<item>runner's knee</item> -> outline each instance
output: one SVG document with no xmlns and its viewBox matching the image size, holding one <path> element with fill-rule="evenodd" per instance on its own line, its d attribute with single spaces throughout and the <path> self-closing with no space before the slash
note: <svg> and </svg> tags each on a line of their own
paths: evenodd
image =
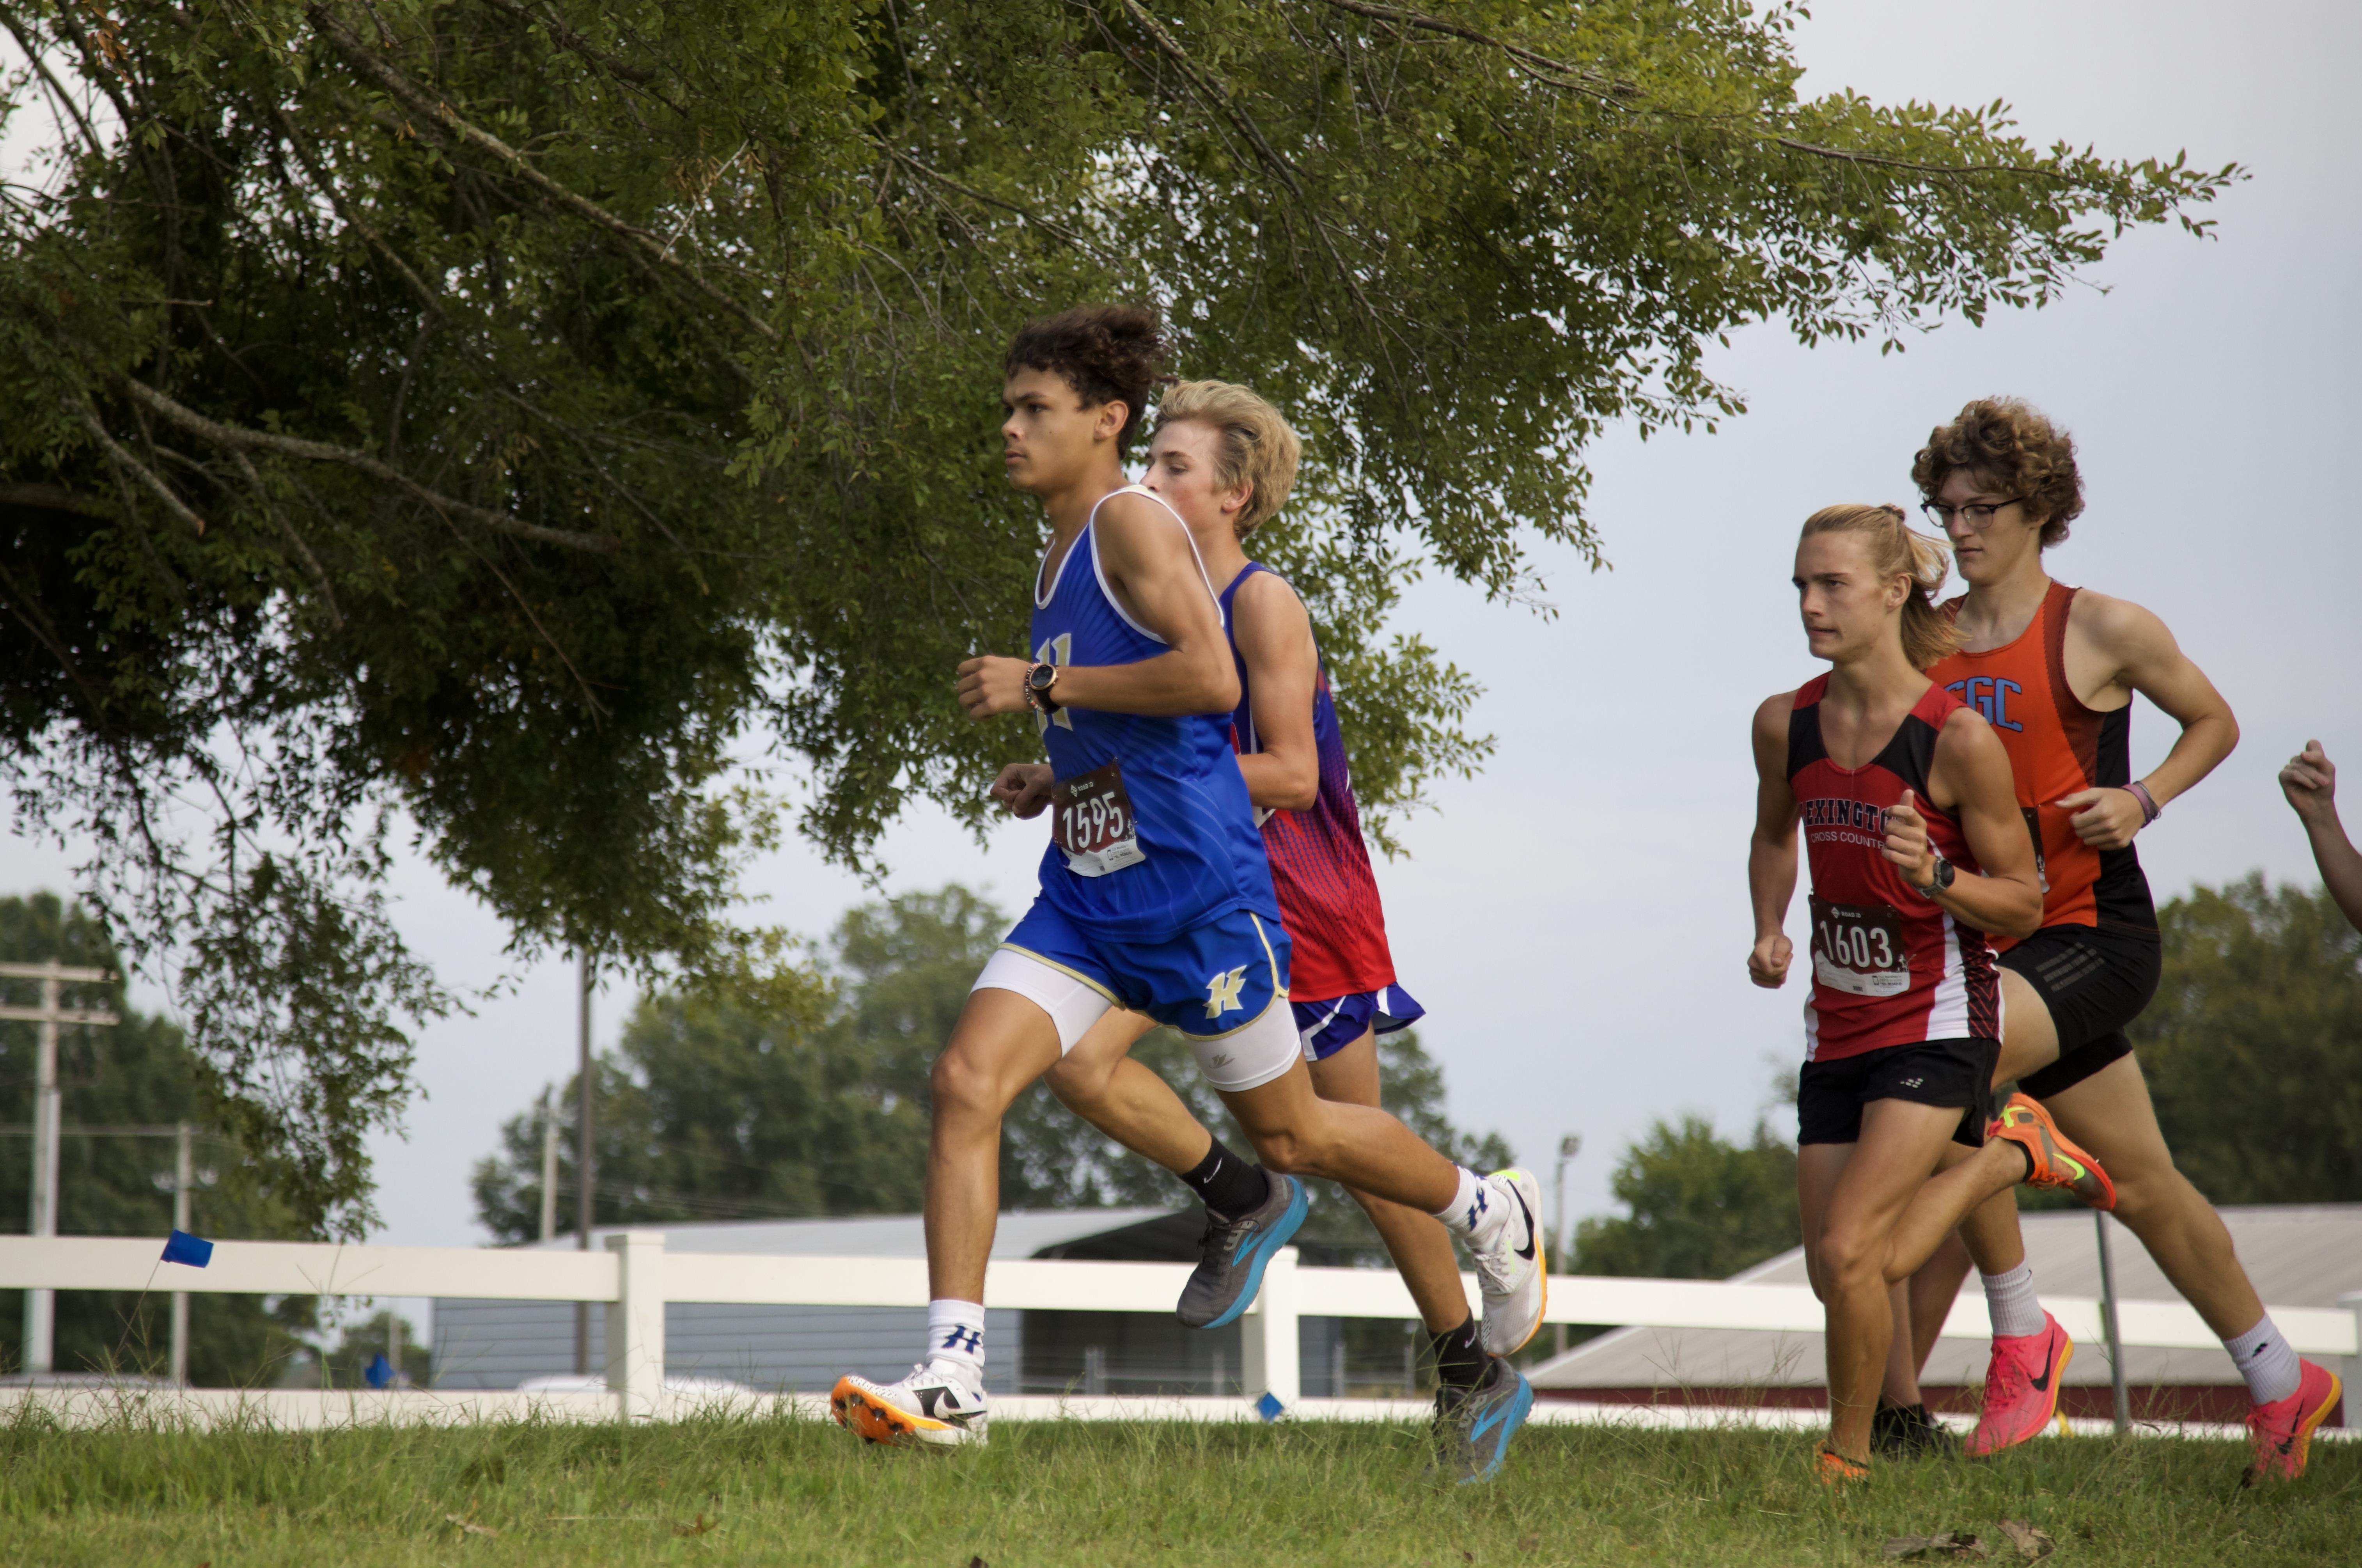
<svg viewBox="0 0 2362 1568">
<path fill-rule="evenodd" d="M 1005 1093 L 999 1081 L 1001 1076 L 977 1060 L 973 1054 L 954 1046 L 937 1058 L 930 1074 L 930 1093 L 938 1116 L 947 1110 L 995 1116 L 1001 1114 L 1013 1096 Z"/>
</svg>

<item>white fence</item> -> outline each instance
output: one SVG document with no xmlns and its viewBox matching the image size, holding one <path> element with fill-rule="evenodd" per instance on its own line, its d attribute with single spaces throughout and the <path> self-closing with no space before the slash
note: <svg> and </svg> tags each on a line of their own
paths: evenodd
<svg viewBox="0 0 2362 1568">
<path fill-rule="evenodd" d="M 923 1261 L 668 1253 L 661 1232 L 612 1234 L 603 1253 L 219 1242 L 206 1268 L 159 1262 L 160 1239 L 0 1237 L 0 1288 L 464 1298 L 595 1302 L 604 1305 L 607 1393 L 535 1397 L 558 1413 L 647 1418 L 669 1413 L 679 1403 L 663 1392 L 666 1303 L 923 1308 L 929 1297 Z M 1552 1275 L 1547 1321 L 1679 1329 L 1819 1331 L 1825 1324 L 1821 1305 L 1805 1286 Z M 1418 1315 L 1405 1286 L 1392 1271 L 1301 1267 L 1292 1247 L 1271 1261 L 1259 1299 L 1242 1319 L 1244 1389 L 1299 1404 L 1298 1320 L 1307 1316 L 1407 1320 Z M 1190 1269 L 1178 1264 L 1021 1260 L 992 1263 L 987 1292 L 994 1308 L 1170 1313 Z M 269 1419 L 307 1426 L 375 1411 L 387 1417 L 487 1414 L 523 1408 L 514 1396 L 363 1396 L 282 1391 L 233 1397 Z M 2219 1342 L 2192 1309 L 2178 1301 L 2125 1299 L 2116 1304 L 2120 1339 L 2125 1347 L 2206 1349 Z M 2352 1358 L 2362 1353 L 2362 1293 L 2333 1309 L 2272 1306 L 2272 1316 L 2301 1354 Z M 1156 1406 L 1204 1414 L 1241 1409 L 1242 1401 L 1098 1399 L 1007 1401 L 1029 1413 L 1098 1413 Z M 2045 1304 L 2079 1342 L 2103 1338 L 2098 1300 L 2046 1296 Z M 1981 1297 L 1963 1297 L 1943 1329 L 1945 1336 L 1984 1340 L 1991 1333 Z M 1313 1401 L 1330 1414 L 1355 1414 L 1366 1401 Z M 1475 1279 L 1462 1276 L 1473 1308 Z"/>
</svg>

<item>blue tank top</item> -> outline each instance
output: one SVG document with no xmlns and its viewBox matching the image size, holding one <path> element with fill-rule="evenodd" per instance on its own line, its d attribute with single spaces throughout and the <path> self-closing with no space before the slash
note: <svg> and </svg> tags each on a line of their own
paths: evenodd
<svg viewBox="0 0 2362 1568">
<path fill-rule="evenodd" d="M 1043 896 L 1090 935 L 1119 942 L 1158 942 L 1231 909 L 1247 908 L 1277 922 L 1279 915 L 1264 847 L 1230 739 L 1230 712 L 1176 716 L 1131 715 L 1064 707 L 1037 720 L 1061 793 L 1052 807 L 1053 839 L 1040 870 Z M 1126 615 L 1108 587 L 1096 547 L 1096 506 L 1054 576 L 1039 570 L 1030 634 L 1035 660 L 1064 666 L 1113 666 L 1142 661 L 1166 650 L 1166 643 Z M 1112 493 L 1141 493 L 1170 512 L 1161 500 L 1137 485 Z"/>
</svg>

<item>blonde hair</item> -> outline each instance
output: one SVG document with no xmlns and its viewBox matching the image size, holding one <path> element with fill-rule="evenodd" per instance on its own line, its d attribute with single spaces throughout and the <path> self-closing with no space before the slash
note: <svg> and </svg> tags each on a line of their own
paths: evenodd
<svg viewBox="0 0 2362 1568">
<path fill-rule="evenodd" d="M 1904 653 L 1914 668 L 1924 670 L 1959 648 L 1959 635 L 1953 621 L 1937 607 L 1933 598 L 1948 573 L 1948 556 L 1939 543 L 1907 527 L 1904 509 L 1894 505 L 1846 504 L 1822 508 L 1805 520 L 1800 537 L 1841 533 L 1860 536 L 1878 576 L 1908 575 L 1912 584 L 1902 608 L 1901 635 Z"/>
<path fill-rule="evenodd" d="M 1242 537 L 1281 511 L 1293 483 L 1300 460 L 1300 440 L 1277 410 L 1265 400 L 1244 386 L 1211 380 L 1179 381 L 1159 399 L 1157 416 L 1159 429 L 1179 421 L 1197 421 L 1211 427 L 1217 432 L 1216 480 L 1222 489 L 1249 487 L 1249 498 L 1235 520 L 1236 532 Z"/>
</svg>

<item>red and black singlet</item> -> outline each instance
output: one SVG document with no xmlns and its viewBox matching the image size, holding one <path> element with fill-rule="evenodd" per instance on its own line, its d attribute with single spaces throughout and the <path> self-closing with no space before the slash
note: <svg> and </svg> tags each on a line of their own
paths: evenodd
<svg viewBox="0 0 2362 1568">
<path fill-rule="evenodd" d="M 1874 759 L 1858 768 L 1842 768 L 1829 759 L 1820 734 L 1819 707 L 1829 680 L 1824 674 L 1798 690 L 1790 719 L 1786 774 L 1801 814 L 1812 885 L 1812 982 L 1805 1008 L 1808 1060 L 1834 1060 L 1900 1044 L 1968 1037 L 1998 1039 L 2001 1023 L 1996 966 L 1986 938 L 1911 888 L 1882 852 L 1887 812 L 1911 789 L 1935 849 L 1967 876 L 1979 870 L 1956 818 L 1937 809 L 1929 799 L 1928 778 L 1938 734 L 1949 713 L 1964 705 L 1940 685 L 1931 684 Z"/>
</svg>

